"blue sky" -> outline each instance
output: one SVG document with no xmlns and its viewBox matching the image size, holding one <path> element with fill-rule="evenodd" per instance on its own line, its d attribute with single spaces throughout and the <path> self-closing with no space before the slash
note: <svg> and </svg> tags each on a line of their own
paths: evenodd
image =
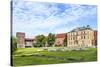
<svg viewBox="0 0 100 67">
<path fill-rule="evenodd" d="M 97 6 L 93 5 L 86 5 L 74 4 L 58 3 L 41 2 L 27 1 L 14 0 L 13 3 L 13 7 L 12 5 L 13 11 L 12 10 L 13 14 L 13 18 L 12 20 L 13 22 L 12 21 L 13 29 L 13 34 L 15 37 L 17 31 L 18 32 L 24 32 L 26 33 L 26 37 L 33 37 L 39 34 L 43 34 L 46 35 L 51 32 L 52 33 L 63 33 L 68 32 L 77 27 L 79 27 L 89 25 L 94 29 L 97 29 Z"/>
</svg>

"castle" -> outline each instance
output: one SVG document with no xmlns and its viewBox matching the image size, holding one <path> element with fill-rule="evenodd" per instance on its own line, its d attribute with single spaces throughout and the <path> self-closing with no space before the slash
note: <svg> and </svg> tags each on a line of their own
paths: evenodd
<svg viewBox="0 0 100 67">
<path fill-rule="evenodd" d="M 90 26 L 88 25 L 85 27 L 79 27 L 74 29 L 69 32 L 65 33 L 55 34 L 55 41 L 54 46 L 62 46 L 65 44 L 63 43 L 66 36 L 67 40 L 67 42 L 66 40 L 67 44 L 67 47 L 92 47 L 97 45 L 97 31 L 92 29 L 93 28 L 88 27 Z M 35 43 L 35 39 L 27 38 L 25 38 L 25 33 L 19 32 L 16 33 L 17 41 L 17 48 L 26 48 L 31 47 L 29 48 L 33 47 L 32 43 L 33 44 L 34 41 Z M 67 35 L 67 36 L 64 35 L 68 34 Z"/>
</svg>

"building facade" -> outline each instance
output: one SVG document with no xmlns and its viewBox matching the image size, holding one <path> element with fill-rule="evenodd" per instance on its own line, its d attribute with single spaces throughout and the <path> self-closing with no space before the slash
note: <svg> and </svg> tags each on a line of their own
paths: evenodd
<svg viewBox="0 0 100 67">
<path fill-rule="evenodd" d="M 80 47 L 90 47 L 97 46 L 97 31 L 92 29 L 88 26 L 84 27 L 79 27 L 75 29 L 74 29 L 71 31 L 67 33 L 55 34 L 55 41 L 54 46 L 64 46 L 64 40 L 66 40 L 67 44 L 66 42 L 68 48 L 69 47 L 73 47 L 71 48 Z M 33 42 L 35 42 L 35 38 L 33 39 L 29 38 L 25 38 L 25 33 L 19 32 L 16 33 L 17 41 L 17 48 L 24 48 L 33 47 Z M 68 36 L 65 36 L 66 35 Z"/>
<path fill-rule="evenodd" d="M 63 33 L 59 34 L 56 34 L 55 37 L 55 41 L 54 45 L 57 46 L 63 46 L 64 44 L 65 34 L 67 33 Z"/>
<path fill-rule="evenodd" d="M 33 47 L 33 43 L 34 39 L 29 38 L 25 38 L 25 33 L 19 32 L 18 31 L 16 35 L 17 41 L 17 48 L 24 48 Z"/>
<path fill-rule="evenodd" d="M 73 30 L 67 33 L 67 43 L 68 47 L 90 47 L 94 46 L 93 42 L 94 38 L 94 31 L 88 26 L 86 27 L 80 27 Z"/>
<path fill-rule="evenodd" d="M 94 46 L 97 46 L 97 32 L 98 31 L 94 30 L 94 41 L 93 39 Z"/>
<path fill-rule="evenodd" d="M 17 43 L 17 48 L 25 48 L 25 33 L 19 32 L 16 33 Z"/>
</svg>

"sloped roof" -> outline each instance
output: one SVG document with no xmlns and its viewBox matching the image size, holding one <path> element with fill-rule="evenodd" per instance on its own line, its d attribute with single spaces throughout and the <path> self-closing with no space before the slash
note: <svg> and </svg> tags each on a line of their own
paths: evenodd
<svg viewBox="0 0 100 67">
<path fill-rule="evenodd" d="M 57 34 L 56 33 L 55 38 L 64 38 L 66 33 L 60 33 L 62 34 Z"/>
<path fill-rule="evenodd" d="M 85 26 L 76 28 L 69 32 L 73 32 L 80 31 L 88 29 L 88 30 L 92 30 L 93 29 L 89 27 L 91 26 L 87 25 L 85 28 Z"/>
</svg>

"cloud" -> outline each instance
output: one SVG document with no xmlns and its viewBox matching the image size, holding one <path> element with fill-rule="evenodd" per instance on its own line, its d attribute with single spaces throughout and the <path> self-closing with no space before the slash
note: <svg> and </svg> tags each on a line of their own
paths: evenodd
<svg viewBox="0 0 100 67">
<path fill-rule="evenodd" d="M 14 1 L 13 4 L 13 33 L 15 36 L 16 32 L 24 32 L 28 35 L 26 36 L 41 34 L 46 34 L 46 35 L 50 32 L 56 33 L 59 32 L 67 32 L 74 28 L 75 27 L 87 24 L 90 24 L 92 18 L 95 22 L 96 20 L 96 11 L 97 9 L 95 5 L 85 5 L 69 4 L 57 3 L 53 3 L 39 2 L 23 1 Z M 96 23 L 92 23 L 95 24 L 95 28 L 96 27 Z M 83 18 L 85 18 L 86 21 L 85 21 L 84 20 Z M 90 23 L 85 23 L 85 22 L 88 22 Z M 83 22 L 84 21 L 84 24 Z"/>
</svg>

